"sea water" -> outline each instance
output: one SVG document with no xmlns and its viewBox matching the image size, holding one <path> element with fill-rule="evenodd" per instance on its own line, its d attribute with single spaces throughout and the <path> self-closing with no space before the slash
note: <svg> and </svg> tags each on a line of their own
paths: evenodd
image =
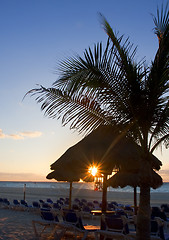
<svg viewBox="0 0 169 240">
<path fill-rule="evenodd" d="M 67 182 L 25 182 L 7 181 L 0 181 L 0 187 L 6 187 L 19 188 L 23 188 L 25 185 L 26 183 L 26 188 L 45 188 L 62 189 L 68 189 L 70 188 L 70 184 Z M 75 182 L 74 184 L 73 182 L 73 188 L 82 189 L 88 189 L 93 190 L 94 188 L 94 183 L 90 183 L 78 182 L 80 183 Z M 168 193 L 169 191 L 169 182 L 165 182 L 162 186 L 156 189 L 151 189 L 151 192 Z M 129 186 L 128 186 L 124 188 L 116 188 L 108 187 L 108 191 L 123 192 L 133 192 L 133 188 Z M 139 192 L 139 188 L 137 188 L 137 192 Z"/>
</svg>

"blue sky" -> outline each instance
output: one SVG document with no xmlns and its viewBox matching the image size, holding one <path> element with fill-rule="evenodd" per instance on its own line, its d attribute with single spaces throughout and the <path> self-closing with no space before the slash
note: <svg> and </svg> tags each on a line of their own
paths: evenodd
<svg viewBox="0 0 169 240">
<path fill-rule="evenodd" d="M 36 181 L 45 180 L 46 175 L 50 172 L 50 164 L 52 163 L 71 146 L 80 140 L 83 136 L 75 132 L 69 130 L 69 127 L 61 127 L 61 121 L 48 119 L 40 110 L 40 106 L 29 95 L 22 101 L 26 92 L 40 84 L 49 87 L 57 79 L 56 68 L 58 61 L 75 53 L 82 55 L 85 48 L 91 47 L 97 42 L 101 42 L 106 43 L 107 37 L 100 25 L 98 14 L 100 12 L 106 17 L 112 27 L 120 33 L 130 37 L 131 42 L 138 46 L 137 61 L 146 56 L 147 63 L 150 63 L 156 52 L 158 44 L 157 39 L 153 32 L 153 22 L 151 13 L 156 14 L 157 5 L 161 6 L 162 0 L 144 0 L 140 1 L 136 0 L 87 0 L 83 1 L 79 0 L 64 0 L 60 1 L 54 0 L 0 0 L 0 28 L 1 32 L 0 57 L 0 105 L 1 109 L 0 128 L 0 180 L 29 180 Z M 164 148 L 162 153 L 162 155 L 160 149 L 156 152 L 156 156 L 163 161 L 163 167 L 160 173 L 166 181 L 166 175 L 169 169 L 169 165 L 167 161 L 168 153 Z M 164 5 L 168 1 L 163 1 Z"/>
</svg>

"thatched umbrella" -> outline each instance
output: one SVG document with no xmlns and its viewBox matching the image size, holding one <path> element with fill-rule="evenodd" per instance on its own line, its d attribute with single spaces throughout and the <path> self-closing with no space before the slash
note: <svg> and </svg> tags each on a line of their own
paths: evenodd
<svg viewBox="0 0 169 240">
<path fill-rule="evenodd" d="M 107 175 L 111 174 L 114 168 L 127 167 L 130 163 L 133 165 L 137 165 L 137 168 L 139 168 L 142 161 L 142 149 L 135 143 L 130 139 L 125 137 L 124 134 L 120 133 L 110 126 L 100 126 L 95 130 L 75 145 L 67 150 L 60 158 L 51 165 L 51 170 L 55 170 L 51 173 L 55 179 L 55 171 L 61 167 L 63 169 L 67 168 L 71 172 L 72 172 L 76 175 L 80 174 L 82 179 L 87 175 L 89 166 L 94 164 L 98 166 L 100 173 L 104 175 L 103 189 L 102 202 L 102 211 L 106 211 L 107 195 Z M 149 161 L 153 168 L 160 169 L 161 162 L 154 156 L 150 154 Z"/>
<path fill-rule="evenodd" d="M 129 172 L 119 171 L 110 178 L 109 178 L 107 182 L 108 186 L 110 186 L 114 188 L 120 187 L 123 188 L 127 186 L 138 187 L 140 186 L 140 174 L 137 170 L 137 172 Z M 155 189 L 161 186 L 162 184 L 162 179 L 154 170 L 150 170 L 152 171 L 152 178 L 151 182 L 149 182 L 151 188 Z"/>
<path fill-rule="evenodd" d="M 121 170 L 116 173 L 110 178 L 108 179 L 107 184 L 109 186 L 116 188 L 120 187 L 123 188 L 127 186 L 130 186 L 134 188 L 134 204 L 135 214 L 137 214 L 137 195 L 136 188 L 140 186 L 141 178 L 140 173 L 141 175 L 141 171 L 138 169 L 132 170 L 131 169 L 127 171 L 125 170 Z M 151 186 L 154 190 L 155 189 L 161 186 L 163 182 L 162 183 L 162 178 L 153 170 L 151 168 L 151 181 L 149 182 L 150 188 Z"/>
</svg>

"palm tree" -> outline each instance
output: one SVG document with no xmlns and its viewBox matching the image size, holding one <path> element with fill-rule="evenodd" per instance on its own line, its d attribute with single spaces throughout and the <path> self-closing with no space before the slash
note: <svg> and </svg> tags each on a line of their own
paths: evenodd
<svg viewBox="0 0 169 240">
<path fill-rule="evenodd" d="M 59 63 L 58 71 L 60 76 L 50 89 L 42 86 L 38 88 L 32 89 L 29 93 L 36 96 L 36 101 L 41 104 L 41 110 L 51 118 L 62 118 L 62 124 L 65 125 L 69 123 L 71 129 L 76 129 L 80 132 L 84 132 L 89 133 L 101 125 L 111 125 L 128 136 L 140 145 L 142 149 L 142 165 L 140 169 L 140 198 L 139 209 L 137 217 L 137 239 L 142 240 L 150 240 L 150 183 L 152 179 L 152 167 L 149 155 L 161 144 L 165 144 L 166 148 L 169 143 L 169 97 L 168 93 L 169 87 L 168 81 L 169 77 L 169 12 L 167 4 L 165 9 L 162 8 L 161 13 L 157 7 L 157 18 L 153 14 L 153 19 L 155 26 L 154 31 L 159 40 L 159 46 L 155 57 L 150 66 L 146 67 L 144 60 L 137 63 L 134 60 L 136 52 L 128 38 L 124 40 L 124 36 L 118 36 L 112 29 L 104 16 L 100 15 L 103 27 L 108 36 L 108 40 L 105 49 L 102 43 L 95 44 L 93 52 L 91 48 L 84 51 L 84 58 L 77 55 L 71 57 Z"/>
</svg>

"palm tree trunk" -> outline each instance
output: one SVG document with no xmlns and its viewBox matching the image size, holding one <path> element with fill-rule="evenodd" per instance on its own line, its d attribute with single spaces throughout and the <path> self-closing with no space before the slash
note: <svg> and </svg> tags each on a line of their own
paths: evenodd
<svg viewBox="0 0 169 240">
<path fill-rule="evenodd" d="M 107 174 L 104 174 L 103 179 L 103 185 L 102 200 L 102 213 L 106 213 L 107 207 Z M 100 223 L 101 227 L 100 225 L 101 230 L 105 230 L 105 226 L 102 220 L 102 216 L 101 218 L 101 225 Z M 103 240 L 104 238 L 101 234 L 100 236 L 100 240 Z"/>
<path fill-rule="evenodd" d="M 139 208 L 137 216 L 137 220 L 136 235 L 136 239 L 139 240 L 150 240 L 150 216 L 151 212 L 150 203 L 150 187 L 146 186 L 148 184 L 142 184 L 140 187 L 140 199 Z"/>
</svg>

